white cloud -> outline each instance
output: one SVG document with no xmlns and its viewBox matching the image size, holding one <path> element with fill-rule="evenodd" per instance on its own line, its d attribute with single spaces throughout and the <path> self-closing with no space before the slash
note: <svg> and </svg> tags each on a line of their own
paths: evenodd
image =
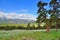
<svg viewBox="0 0 60 40">
<path fill-rule="evenodd" d="M 0 12 L 0 17 L 10 19 L 27 19 L 32 20 L 36 20 L 36 16 L 32 15 L 33 14 L 23 13 L 19 13 L 19 14 L 14 12 L 10 13 L 8 13 Z"/>
<path fill-rule="evenodd" d="M 17 11 L 19 12 L 28 12 L 28 10 L 22 9 L 22 10 Z"/>
</svg>

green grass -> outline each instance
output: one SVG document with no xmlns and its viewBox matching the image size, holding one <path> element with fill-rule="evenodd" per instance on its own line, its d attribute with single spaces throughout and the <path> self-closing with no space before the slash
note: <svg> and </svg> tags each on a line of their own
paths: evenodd
<svg viewBox="0 0 60 40">
<path fill-rule="evenodd" d="M 28 25 L 26 24 L 0 24 L 0 26 L 8 26 L 6 25 L 11 26 L 22 26 L 26 27 Z"/>
<path fill-rule="evenodd" d="M 60 40 L 60 30 L 57 31 L 59 32 L 54 31 L 54 30 L 49 32 L 48 34 L 46 31 L 38 31 L 26 30 L 12 30 L 8 31 L 0 30 L 0 40 Z"/>
</svg>

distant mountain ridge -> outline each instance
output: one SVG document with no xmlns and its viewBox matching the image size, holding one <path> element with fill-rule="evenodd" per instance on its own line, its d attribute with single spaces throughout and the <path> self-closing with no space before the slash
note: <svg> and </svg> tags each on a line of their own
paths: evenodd
<svg viewBox="0 0 60 40">
<path fill-rule="evenodd" d="M 24 19 L 10 19 L 4 18 L 0 18 L 0 24 L 24 24 L 32 22 L 34 22 L 34 20 Z"/>
</svg>

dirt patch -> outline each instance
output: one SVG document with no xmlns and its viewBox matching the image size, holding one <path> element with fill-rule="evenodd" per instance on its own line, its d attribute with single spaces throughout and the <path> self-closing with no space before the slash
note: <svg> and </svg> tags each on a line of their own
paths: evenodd
<svg viewBox="0 0 60 40">
<path fill-rule="evenodd" d="M 28 37 L 24 36 L 23 35 L 22 40 L 36 40 L 32 37 Z"/>
</svg>

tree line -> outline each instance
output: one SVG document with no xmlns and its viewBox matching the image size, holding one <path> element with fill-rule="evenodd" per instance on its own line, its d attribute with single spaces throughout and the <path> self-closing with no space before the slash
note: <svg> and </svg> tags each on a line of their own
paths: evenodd
<svg viewBox="0 0 60 40">
<path fill-rule="evenodd" d="M 40 24 L 37 24 L 37 26 L 36 26 L 34 24 L 31 26 L 31 23 L 28 23 L 27 26 L 21 26 L 19 25 L 19 26 L 15 26 L 14 24 L 13 26 L 9 26 L 10 25 L 2 26 L 0 25 L 0 30 L 15 30 L 15 29 L 19 29 L 19 30 L 37 30 L 37 29 L 46 29 L 46 25 L 45 25 L 43 27 L 42 26 L 40 26 Z M 52 27 L 50 27 L 51 29 L 56 28 L 54 27 L 55 25 L 52 26 Z M 59 29 L 60 27 L 58 27 Z M 60 26 L 60 25 L 59 26 Z"/>
</svg>

